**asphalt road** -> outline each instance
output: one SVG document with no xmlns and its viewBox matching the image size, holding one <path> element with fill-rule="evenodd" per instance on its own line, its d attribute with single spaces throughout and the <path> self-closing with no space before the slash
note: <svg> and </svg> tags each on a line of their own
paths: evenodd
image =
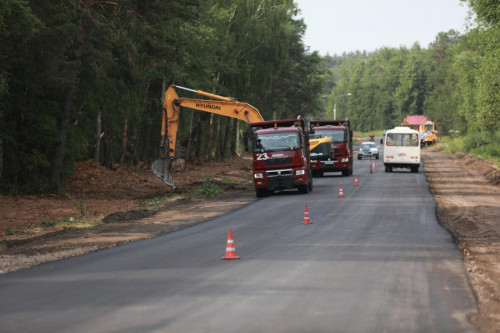
<svg viewBox="0 0 500 333">
<path fill-rule="evenodd" d="M 436 206 L 430 194 L 422 167 L 418 175 L 405 171 L 384 173 L 382 161 L 377 159 L 375 173 L 369 174 L 370 160 L 355 161 L 355 175 L 359 175 L 359 186 L 354 187 L 354 178 L 331 174 L 315 179 L 313 192 L 307 195 L 285 192 L 258 201 L 246 207 L 194 227 L 156 238 L 40 266 L 0 277 L 0 332 L 334 332 L 476 332 L 466 318 L 478 310 L 463 267 L 463 259 L 448 233 L 438 225 L 435 215 Z M 228 228 L 232 229 L 238 260 L 221 260 L 225 253 Z M 311 225 L 303 225 L 304 205 L 308 205 Z M 337 197 L 342 183 L 345 197 Z"/>
</svg>

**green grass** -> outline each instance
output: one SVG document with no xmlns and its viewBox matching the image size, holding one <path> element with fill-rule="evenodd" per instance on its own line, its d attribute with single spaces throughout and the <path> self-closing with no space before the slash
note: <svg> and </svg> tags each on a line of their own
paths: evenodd
<svg viewBox="0 0 500 333">
<path fill-rule="evenodd" d="M 168 194 L 162 195 L 153 197 L 146 199 L 143 200 L 143 203 L 148 204 L 152 204 L 157 203 L 174 200 L 179 198 L 183 198 L 185 196 L 184 195 L 176 193 L 170 193 Z"/>
<path fill-rule="evenodd" d="M 200 195 L 211 198 L 216 196 L 222 193 L 223 191 L 213 180 L 207 177 L 205 180 L 194 192 L 195 195 Z"/>
<path fill-rule="evenodd" d="M 458 152 L 463 152 L 475 157 L 491 162 L 500 168 L 500 131 L 492 136 L 487 136 L 476 133 L 470 134 L 464 137 L 442 137 L 439 144 L 443 147 L 443 152 L 450 154 Z"/>
<path fill-rule="evenodd" d="M 17 232 L 11 227 L 13 226 L 7 226 L 6 230 L 6 234 L 10 236 L 14 235 Z"/>
<path fill-rule="evenodd" d="M 222 183 L 227 184 L 234 185 L 238 183 L 235 181 L 224 177 L 222 180 Z"/>
<path fill-rule="evenodd" d="M 57 224 L 58 223 L 49 219 L 46 219 L 44 220 L 38 224 L 39 227 L 46 228 L 55 227 Z"/>
</svg>

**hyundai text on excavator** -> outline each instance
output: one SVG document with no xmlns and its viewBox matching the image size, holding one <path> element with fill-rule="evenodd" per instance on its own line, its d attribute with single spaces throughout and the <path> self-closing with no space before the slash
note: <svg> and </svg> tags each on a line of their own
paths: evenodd
<svg viewBox="0 0 500 333">
<path fill-rule="evenodd" d="M 341 172 L 343 176 L 350 176 L 353 172 L 353 134 L 350 123 L 348 119 L 342 120 L 312 120 L 311 125 L 314 129 L 316 138 L 320 136 L 330 138 L 332 141 L 334 150 L 333 155 L 315 156 L 315 160 L 319 161 L 319 165 L 315 165 L 314 171 L 316 175 L 322 176 L 324 172 Z"/>
<path fill-rule="evenodd" d="M 313 188 L 312 174 L 310 161 L 309 140 L 309 134 L 305 119 L 300 116 L 296 119 L 265 121 L 251 124 L 254 135 L 253 140 L 253 167 L 254 183 L 257 197 L 262 197 L 272 193 L 276 190 L 289 189 L 297 188 L 300 193 L 309 193 Z"/>
<path fill-rule="evenodd" d="M 309 141 L 305 120 L 301 118 L 290 120 L 264 121 L 259 111 L 251 105 L 238 101 L 234 98 L 221 96 L 201 91 L 173 85 L 166 90 L 163 107 L 162 118 L 160 150 L 160 159 L 156 160 L 152 165 L 153 172 L 168 185 L 175 188 L 170 170 L 172 162 L 175 158 L 176 140 L 179 123 L 179 116 L 182 106 L 202 111 L 239 119 L 251 125 L 254 131 L 253 171 L 256 194 L 259 197 L 269 194 L 276 189 L 297 188 L 304 193 L 308 193 L 312 188 L 312 182 L 309 157 Z M 273 147 L 270 151 L 266 145 L 266 138 L 277 144 L 280 137 L 284 139 L 294 139 L 296 144 L 289 146 Z M 176 92 L 176 88 L 186 90 L 205 97 L 213 98 L 213 100 L 204 100 L 179 97 Z M 274 132 L 275 136 L 267 135 L 266 131 Z"/>
</svg>

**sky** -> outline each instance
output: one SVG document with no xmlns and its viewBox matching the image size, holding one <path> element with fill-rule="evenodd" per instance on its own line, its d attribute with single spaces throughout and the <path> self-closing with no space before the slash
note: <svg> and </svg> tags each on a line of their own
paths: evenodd
<svg viewBox="0 0 500 333">
<path fill-rule="evenodd" d="M 294 0 L 302 12 L 297 18 L 303 18 L 307 26 L 304 44 L 310 47 L 310 51 L 319 51 L 320 55 L 340 55 L 345 52 L 358 51 L 374 51 L 383 47 L 397 48 L 404 46 L 409 48 L 417 41 L 422 48 L 427 48 L 429 43 L 433 42 L 438 33 L 454 29 L 462 33 L 466 31 L 465 27 L 469 8 L 458 0 Z"/>
</svg>

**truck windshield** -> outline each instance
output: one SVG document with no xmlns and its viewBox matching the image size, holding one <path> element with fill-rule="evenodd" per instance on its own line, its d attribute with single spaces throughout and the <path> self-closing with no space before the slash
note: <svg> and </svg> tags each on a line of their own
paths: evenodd
<svg viewBox="0 0 500 333">
<path fill-rule="evenodd" d="M 257 134 L 254 141 L 254 150 L 257 152 L 267 152 L 274 151 L 291 150 L 295 150 L 300 148 L 300 142 L 298 132 L 277 132 L 275 133 Z"/>
<path fill-rule="evenodd" d="M 417 146 L 419 145 L 418 134 L 393 133 L 388 133 L 387 136 L 386 141 L 386 145 L 389 146 Z"/>
<path fill-rule="evenodd" d="M 338 143 L 347 142 L 347 130 L 343 130 L 339 129 L 341 130 L 315 130 L 315 135 L 320 135 L 324 137 L 329 137 L 331 138 L 333 143 Z"/>
</svg>

